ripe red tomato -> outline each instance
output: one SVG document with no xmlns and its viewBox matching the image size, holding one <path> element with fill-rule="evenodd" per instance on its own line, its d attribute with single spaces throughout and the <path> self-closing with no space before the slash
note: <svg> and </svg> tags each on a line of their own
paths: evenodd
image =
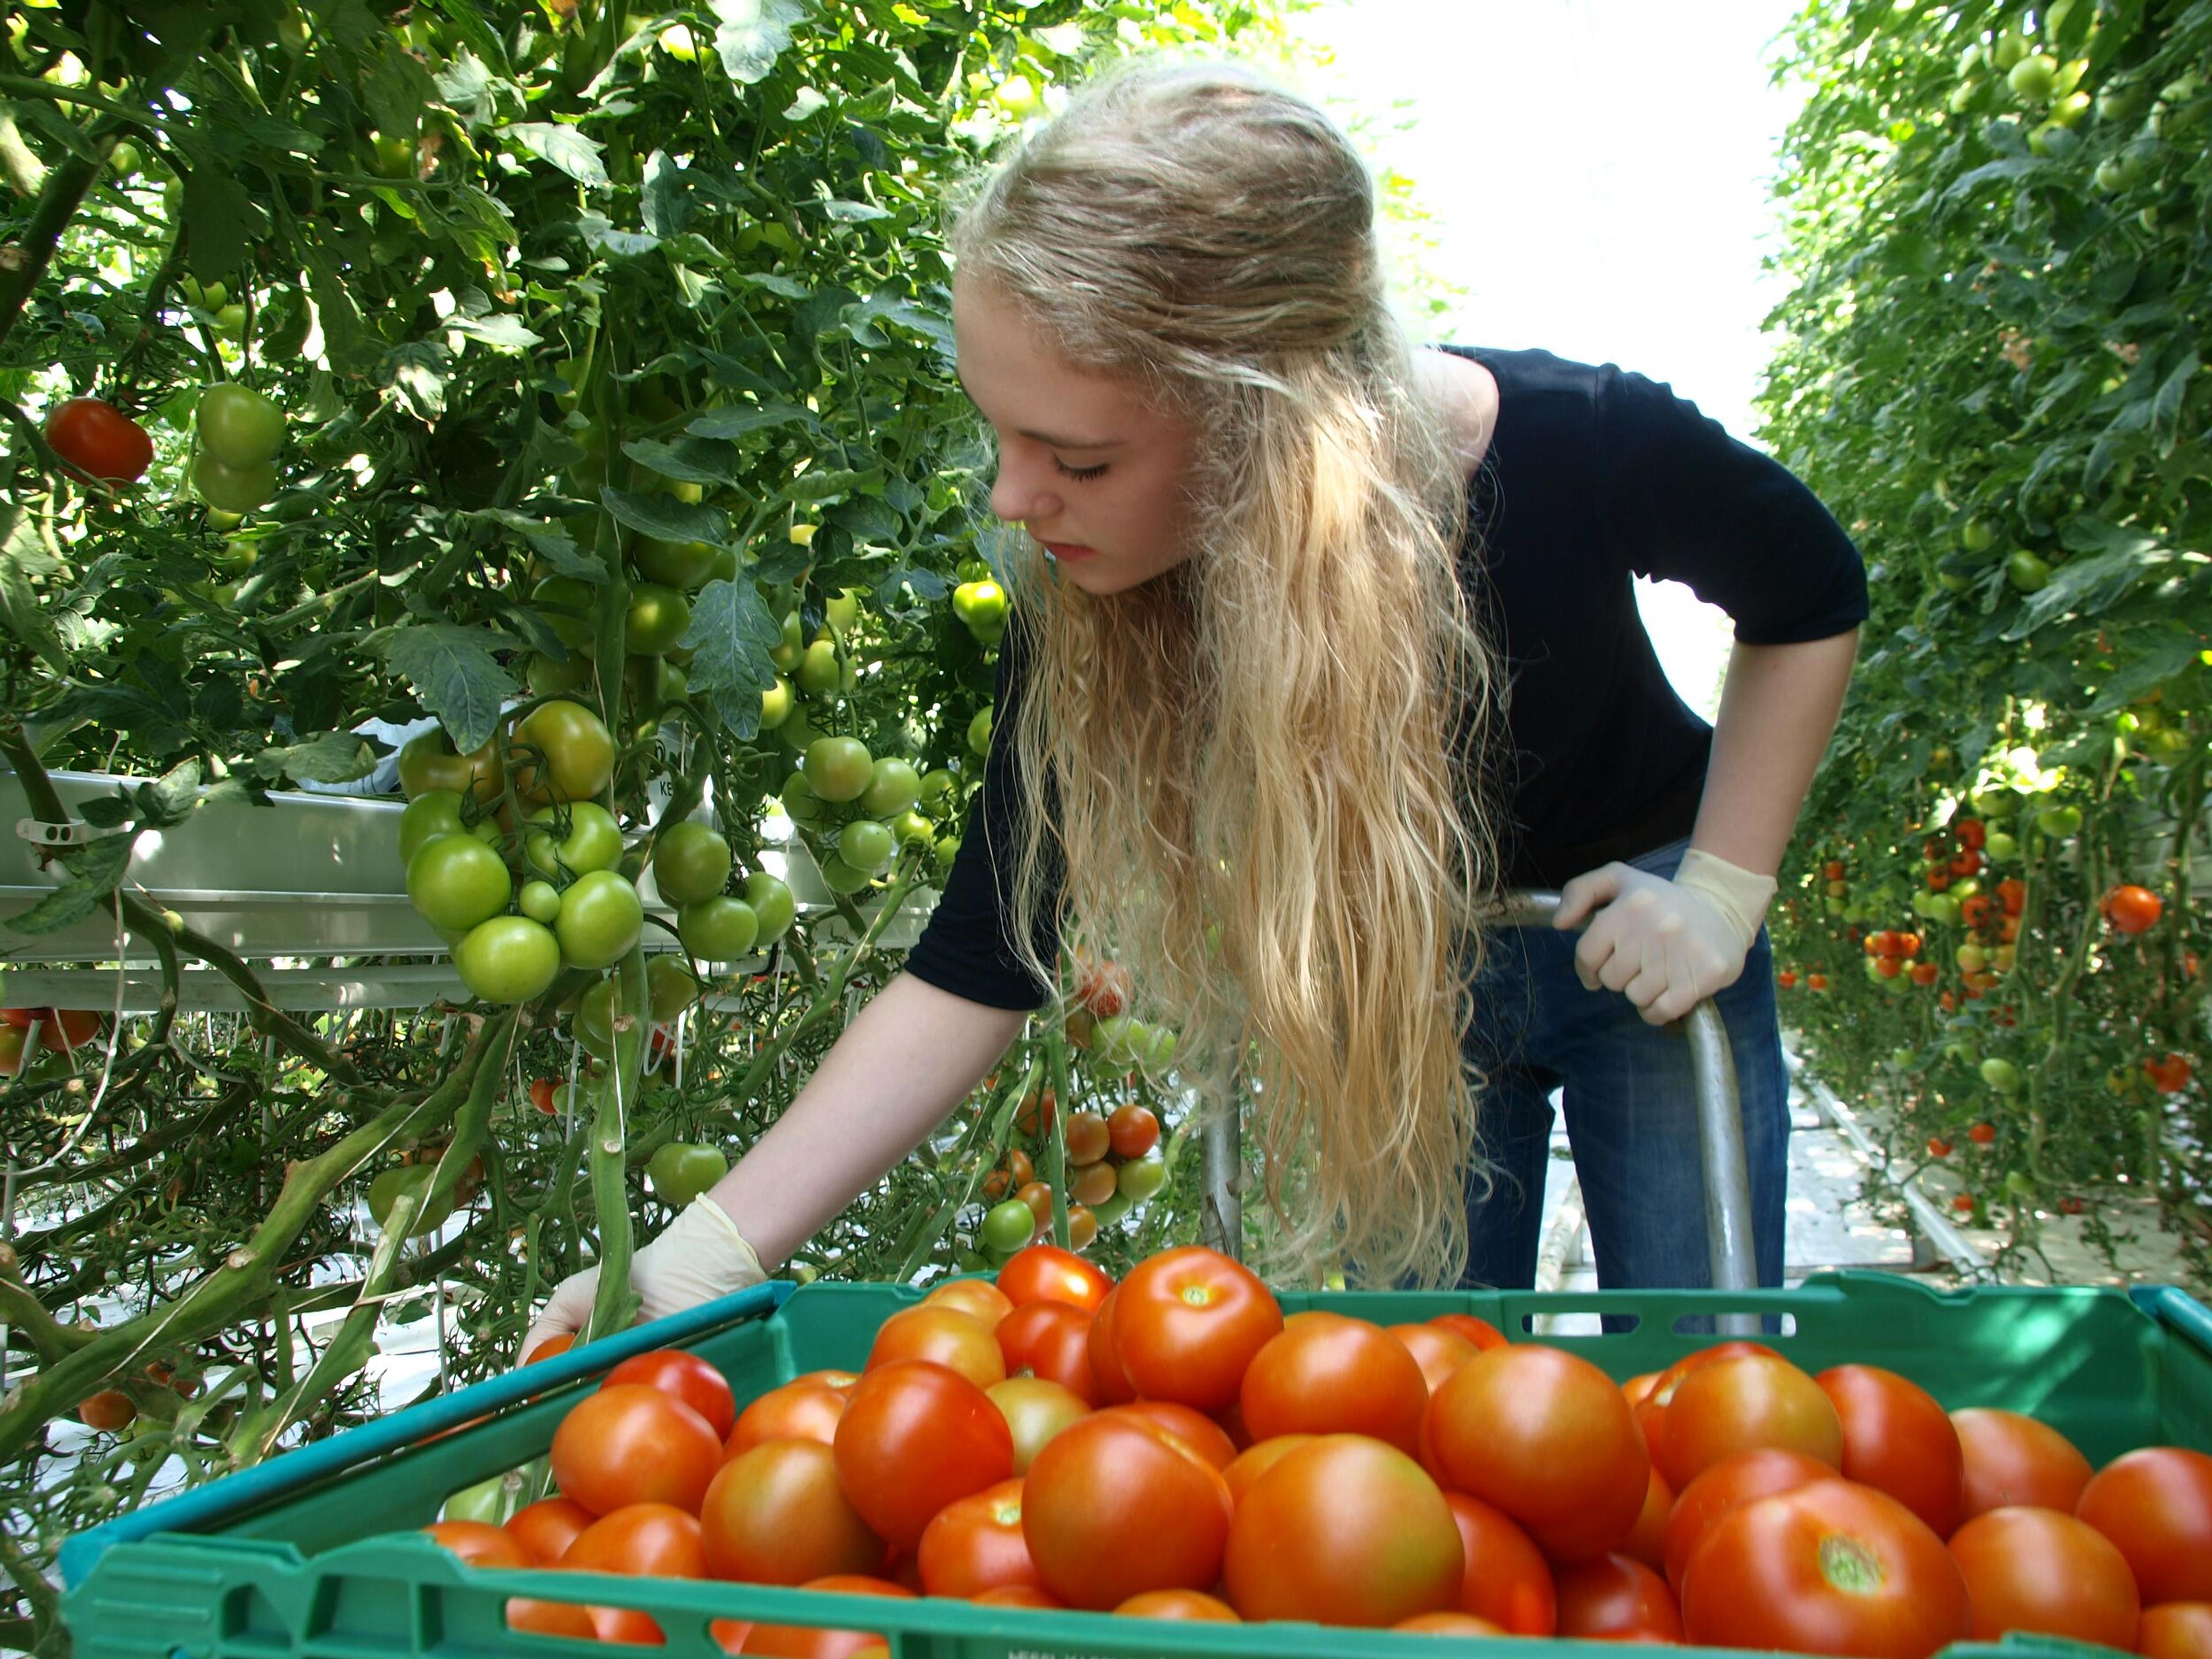
<svg viewBox="0 0 2212 1659">
<path fill-rule="evenodd" d="M 2151 1447 L 2129 1452 L 2108 1464 L 2088 1481 L 2077 1502 L 2075 1515 L 2112 1540 L 2132 1568 L 2145 1603 L 2212 1600 L 2212 1455 L 2178 1447 Z"/>
<path fill-rule="evenodd" d="M 1909 977 L 1916 986 L 1925 988 L 1936 983 L 1940 975 L 1939 965 L 1932 961 L 1918 961 L 1912 963 L 1908 970 Z"/>
<path fill-rule="evenodd" d="M 2008 1506 L 1968 1521 L 1949 1540 L 1948 1549 L 1960 1569 L 1969 1593 L 1974 1638 L 1992 1641 L 2011 1631 L 2044 1632 L 2126 1650 L 2136 1644 L 2142 1601 L 2126 1559 L 2102 1534 L 2069 1515 L 2043 1509 Z"/>
<path fill-rule="evenodd" d="M 1119 1616 L 1188 1622 L 1242 1622 L 1235 1610 L 1215 1597 L 1197 1590 L 1170 1589 L 1140 1593 L 1112 1609 Z"/>
<path fill-rule="evenodd" d="M 630 1504 L 657 1501 L 694 1513 L 722 1457 L 721 1440 L 698 1412 L 659 1388 L 633 1383 L 604 1388 L 576 1401 L 555 1431 L 550 1451 L 551 1470 L 562 1492 L 601 1517 Z"/>
<path fill-rule="evenodd" d="M 1763 1343 L 1733 1339 L 1691 1352 L 1658 1373 L 1642 1399 L 1633 1404 L 1637 1419 L 1643 1429 L 1655 1464 L 1663 1467 L 1662 1453 L 1666 1410 L 1682 1379 L 1693 1370 L 1723 1358 L 1753 1353 L 1773 1355 L 1775 1351 Z"/>
<path fill-rule="evenodd" d="M 558 1112 L 558 1085 L 552 1078 L 538 1078 L 529 1085 L 529 1097 L 535 1109 L 545 1115 L 553 1115 Z"/>
<path fill-rule="evenodd" d="M 1060 1610 L 1065 1605 L 1040 1587 L 1030 1585 L 1006 1585 L 983 1591 L 970 1599 L 980 1605 L 1026 1607 L 1045 1610 Z"/>
<path fill-rule="evenodd" d="M 1842 1471 L 1845 1478 L 1884 1491 L 1906 1505 L 1941 1537 L 1948 1539 L 1963 1518 L 1963 1453 L 1956 1430 L 1939 1403 L 1921 1388 L 1893 1372 L 1869 1365 L 1846 1364 L 1823 1370 L 1814 1379 L 1836 1408 L 1843 1430 Z"/>
<path fill-rule="evenodd" d="M 719 1439 L 726 1439 L 733 1429 L 737 1414 L 732 1389 L 719 1370 L 696 1355 L 681 1350 L 664 1349 L 634 1356 L 610 1370 L 601 1387 L 635 1383 L 658 1388 L 688 1404 L 708 1423 Z"/>
<path fill-rule="evenodd" d="M 1095 1164 L 1106 1158 L 1111 1148 L 1110 1131 L 1105 1116 L 1088 1111 L 1077 1111 L 1067 1114 L 1064 1125 L 1066 1155 L 1069 1165 L 1078 1167 Z"/>
<path fill-rule="evenodd" d="M 1243 1422 L 1256 1440 L 1295 1432 L 1323 1435 L 1356 1432 L 1384 1441 L 1411 1455 L 1418 1451 L 1419 1428 L 1429 1401 L 1429 1384 L 1419 1364 L 1401 1340 L 1373 1325 L 1331 1313 L 1310 1312 L 1296 1315 L 1254 1355 L 1243 1379 L 1239 1397 Z"/>
<path fill-rule="evenodd" d="M 2162 915 L 2163 901 L 2155 894 L 2137 884 L 2119 884 L 2108 890 L 2100 904 L 2104 915 L 2116 931 L 2130 935 L 2142 934 L 2157 923 Z"/>
<path fill-rule="evenodd" d="M 872 1652 L 888 1653 L 887 1639 L 880 1633 L 852 1630 L 755 1623 L 743 1638 L 741 1654 L 784 1659 L 861 1659 Z M 831 1575 L 799 1587 L 830 1594 L 913 1599 L 915 1592 L 901 1585 L 881 1578 L 855 1575 Z"/>
<path fill-rule="evenodd" d="M 1801 1451 L 1832 1468 L 1841 1468 L 1844 1430 L 1834 1406 L 1814 1379 L 1790 1362 L 1765 1355 L 1748 1354 L 1714 1361 L 1684 1376 L 1667 1406 L 1664 1431 L 1657 1457 L 1662 1472 L 1679 1492 L 1713 1463 L 1738 1452 L 1774 1445 Z"/>
<path fill-rule="evenodd" d="M 1003 1291 L 989 1280 L 970 1278 L 952 1279 L 936 1286 L 924 1297 L 922 1305 L 948 1307 L 968 1315 L 994 1332 L 1014 1306 Z"/>
<path fill-rule="evenodd" d="M 1123 1403 L 1135 1399 L 1137 1391 L 1122 1365 L 1115 1337 L 1114 1316 L 1119 1293 L 1117 1286 L 1093 1316 L 1086 1342 L 1086 1355 L 1091 1365 L 1097 1401 L 1101 1404 Z"/>
<path fill-rule="evenodd" d="M 1024 1481 L 1014 1478 L 949 1504 L 934 1517 L 925 1530 L 917 1551 L 921 1582 L 927 1595 L 969 1599 L 984 1590 L 1012 1585 L 1042 1588 L 1021 1525 Z"/>
<path fill-rule="evenodd" d="M 1966 1519 L 2007 1505 L 2030 1505 L 2072 1513 L 2094 1471 L 2087 1460 L 2063 1434 L 2032 1417 L 1993 1408 L 1972 1407 L 1950 1413 L 1963 1453 L 1963 1516 Z"/>
<path fill-rule="evenodd" d="M 834 1438 L 836 1464 L 844 1492 L 872 1528 L 898 1549 L 914 1548 L 930 1519 L 947 1504 L 1010 1478 L 1013 1442 L 1006 1419 L 980 1388 L 948 1367 L 924 1360 L 902 1360 L 867 1372 L 853 1390 Z"/>
<path fill-rule="evenodd" d="M 559 1561 L 574 1539 L 591 1525 L 595 1517 L 574 1499 L 556 1497 L 537 1501 L 520 1509 L 504 1523 L 504 1528 L 521 1544 L 534 1563 L 545 1565 Z"/>
<path fill-rule="evenodd" d="M 1132 984 L 1127 969 L 1116 963 L 1086 960 L 1082 963 L 1076 992 L 1079 1002 L 1097 1019 L 1111 1018 L 1126 1012 Z"/>
<path fill-rule="evenodd" d="M 1228 1432 L 1212 1419 L 1188 1407 L 1167 1401 L 1140 1400 L 1105 1408 L 1098 1414 L 1128 1419 L 1179 1439 L 1188 1449 L 1217 1468 L 1225 1470 L 1239 1454 Z"/>
<path fill-rule="evenodd" d="M 1480 1352 L 1508 1345 L 1508 1339 L 1504 1333 L 1485 1320 L 1468 1313 L 1449 1313 L 1433 1317 L 1426 1323 L 1461 1337 Z"/>
<path fill-rule="evenodd" d="M 834 1442 L 836 1426 L 848 1404 L 847 1392 L 799 1379 L 769 1391 L 750 1403 L 738 1417 L 725 1446 L 725 1456 L 733 1456 L 768 1441 L 792 1437 L 810 1438 L 828 1445 Z"/>
<path fill-rule="evenodd" d="M 1553 1573 L 1534 1541 L 1519 1524 L 1496 1507 L 1463 1493 L 1453 1492 L 1445 1494 L 1462 1540 L 1466 1565 L 1459 1593 L 1460 1609 L 1493 1623 L 1510 1635 L 1545 1638 L 1556 1632 L 1558 1610 Z"/>
<path fill-rule="evenodd" d="M 1450 1508 L 1429 1475 L 1406 1453 L 1361 1434 L 1329 1434 L 1291 1450 L 1250 1486 L 1231 1524 L 1222 1571 L 1229 1601 L 1247 1620 L 1287 1619 L 1334 1625 L 1381 1626 L 1420 1613 L 1453 1608 L 1465 1576 L 1465 1553 Z"/>
<path fill-rule="evenodd" d="M 1152 1151 L 1160 1139 L 1160 1126 L 1157 1116 L 1147 1106 L 1132 1102 L 1119 1108 L 1109 1116 L 1108 1124 L 1112 1153 L 1121 1159 L 1140 1158 Z"/>
<path fill-rule="evenodd" d="M 1290 1452 L 1317 1437 L 1309 1434 L 1288 1434 L 1261 1441 L 1244 1448 L 1222 1472 L 1234 1504 L 1240 1504 L 1247 1491 L 1258 1478 Z"/>
<path fill-rule="evenodd" d="M 421 1529 L 468 1565 L 490 1567 L 528 1567 L 538 1565 L 538 1560 L 514 1534 L 491 1523 L 471 1521 L 442 1521 L 428 1525 Z"/>
<path fill-rule="evenodd" d="M 622 1506 L 595 1521 L 568 1547 L 560 1564 L 564 1569 L 640 1576 L 697 1578 L 708 1576 L 699 1519 L 688 1510 L 661 1502 L 644 1502 Z"/>
<path fill-rule="evenodd" d="M 1432 1324 L 1400 1324 L 1386 1328 L 1387 1334 L 1399 1340 L 1414 1358 L 1431 1394 L 1480 1350 L 1458 1334 Z"/>
<path fill-rule="evenodd" d="M 1975 1145 L 1986 1146 L 1993 1144 L 1996 1138 L 1996 1132 L 1994 1125 L 1984 1121 L 1975 1124 L 1969 1129 L 1969 1138 Z"/>
<path fill-rule="evenodd" d="M 1097 1415 L 1074 1424 L 1043 1446 L 1025 1478 L 1023 1528 L 1042 1581 L 1049 1592 L 1068 1606 L 1103 1611 L 1146 1589 L 1208 1588 L 1219 1576 L 1232 1505 L 1220 1472 L 1179 1440 L 1131 1419 Z"/>
<path fill-rule="evenodd" d="M 1662 1566 L 1669 1583 L 1680 1592 L 1686 1566 L 1709 1528 L 1720 1517 L 1743 1503 L 1834 1477 L 1835 1469 L 1799 1452 L 1775 1447 L 1736 1454 L 1711 1466 L 1679 1494 L 1665 1524 Z"/>
<path fill-rule="evenodd" d="M 1693 1644 L 1851 1654 L 1871 1659 L 1922 1659 L 1970 1632 L 1966 1584 L 1942 1541 L 1905 1507 L 1885 1494 L 1836 1479 L 1741 1504 L 1714 1523 L 1686 1565 L 1680 1607 L 1686 1640 Z"/>
<path fill-rule="evenodd" d="M 1258 1352 L 1283 1328 L 1283 1316 L 1275 1298 L 1256 1275 L 1227 1256 L 1202 1246 L 1184 1246 L 1156 1255 L 1134 1267 L 1116 1290 L 1112 1341 L 1128 1381 L 1140 1396 L 1176 1401 L 1206 1413 L 1218 1413 L 1237 1401 L 1244 1372 Z"/>
<path fill-rule="evenodd" d="M 1650 1472 L 1644 1504 L 1632 1529 L 1619 1551 L 1656 1571 L 1663 1571 L 1665 1529 L 1676 1495 L 1656 1467 Z"/>
<path fill-rule="evenodd" d="M 1927 1149 L 1930 1156 L 1940 1158 L 1948 1157 L 1954 1149 L 1954 1144 L 1948 1140 L 1931 1137 L 1927 1143 Z"/>
<path fill-rule="evenodd" d="M 786 1439 L 757 1445 L 724 1463 L 706 1491 L 700 1515 L 706 1564 L 714 1577 L 794 1586 L 834 1573 L 870 1573 L 883 1568 L 888 1555 L 886 1547 L 844 1495 L 832 1447 L 811 1439 Z"/>
<path fill-rule="evenodd" d="M 1011 1376 L 987 1390 L 987 1395 L 1007 1421 L 1012 1441 L 1012 1472 L 1016 1475 L 1024 1475 L 1039 1449 L 1056 1434 L 1091 1413 L 1090 1404 L 1059 1383 L 1032 1376 Z"/>
<path fill-rule="evenodd" d="M 1981 821 L 1971 818 L 1960 820 L 1953 829 L 1960 847 L 1978 851 L 1986 845 L 1986 827 Z"/>
<path fill-rule="evenodd" d="M 46 440 L 59 457 L 82 473 L 112 483 L 129 483 L 142 477 L 150 466 L 154 451 L 151 439 L 141 425 L 101 399 L 81 397 L 67 399 L 52 410 L 43 428 Z"/>
<path fill-rule="evenodd" d="M 1589 1562 L 1561 1569 L 1556 1579 L 1559 1606 L 1558 1634 L 1563 1638 L 1677 1643 L 1682 1639 L 1681 1619 L 1674 1595 L 1665 1579 L 1646 1564 L 1624 1553 L 1612 1553 Z"/>
<path fill-rule="evenodd" d="M 1008 1378 L 1027 1375 L 1055 1382 L 1090 1404 L 1097 1404 L 1098 1388 L 1091 1364 L 1089 1349 L 1092 1316 L 1069 1304 L 1048 1299 L 1018 1306 L 1000 1322 L 994 1333 Z"/>
<path fill-rule="evenodd" d="M 1587 1559 L 1616 1547 L 1628 1536 L 1646 1498 L 1650 1459 L 1630 1407 L 1610 1377 L 1580 1358 L 1537 1345 L 1511 1345 L 1480 1354 L 1451 1377 L 1430 1402 L 1426 1425 L 1433 1454 L 1454 1486 L 1491 1503 L 1524 1525 L 1548 1554 L 1558 1559 Z"/>
<path fill-rule="evenodd" d="M 2148 1659 L 2212 1659 L 2212 1601 L 2168 1602 L 2142 1610 L 2135 1650 Z"/>
<path fill-rule="evenodd" d="M 2192 1075 L 2192 1066 L 2188 1056 L 2170 1052 L 2161 1059 L 2151 1059 L 2144 1060 L 2142 1069 L 2146 1077 L 2159 1092 L 2169 1094 L 2179 1093 L 2187 1089 Z"/>
<path fill-rule="evenodd" d="M 939 1304 L 919 1305 L 892 1315 L 881 1325 L 866 1364 L 867 1372 L 903 1360 L 929 1360 L 960 1373 L 980 1389 L 987 1389 L 1006 1377 L 1006 1364 L 999 1345 L 991 1330 L 975 1319 L 953 1307 Z"/>
<path fill-rule="evenodd" d="M 519 1632 L 580 1638 L 587 1640 L 596 1639 L 596 1628 L 589 1608 L 576 1603 L 525 1597 L 510 1597 L 505 1604 L 504 1613 L 507 1628 Z"/>
<path fill-rule="evenodd" d="M 1113 1280 L 1092 1261 L 1049 1243 L 1038 1243 L 1020 1250 L 1004 1265 L 997 1277 L 997 1286 L 1016 1307 L 1040 1300 L 1056 1300 L 1095 1313 L 1114 1287 Z"/>
</svg>

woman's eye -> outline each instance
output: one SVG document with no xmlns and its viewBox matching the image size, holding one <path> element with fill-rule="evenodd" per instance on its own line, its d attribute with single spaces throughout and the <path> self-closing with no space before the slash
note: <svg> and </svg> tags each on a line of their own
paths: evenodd
<svg viewBox="0 0 2212 1659">
<path fill-rule="evenodd" d="M 1075 481 L 1088 481 L 1102 476 L 1107 470 L 1107 464 L 1100 464 L 1087 467 L 1072 467 L 1055 458 L 1054 464 L 1057 471 L 1063 476 Z"/>
</svg>

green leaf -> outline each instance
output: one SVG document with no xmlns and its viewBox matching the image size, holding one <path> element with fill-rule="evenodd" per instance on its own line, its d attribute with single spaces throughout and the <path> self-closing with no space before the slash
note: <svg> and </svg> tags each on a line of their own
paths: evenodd
<svg viewBox="0 0 2212 1659">
<path fill-rule="evenodd" d="M 20 934 L 35 936 L 66 928 L 87 918 L 118 885 L 130 864 L 137 837 L 136 831 L 106 836 L 67 855 L 63 861 L 72 878 L 22 912 L 0 924 Z"/>
<path fill-rule="evenodd" d="M 0 518 L 0 610 L 10 631 L 59 676 L 70 673 L 70 659 L 31 582 L 32 570 L 49 568 L 53 562 L 40 543 L 32 520 L 17 507 L 0 508 L 5 518 Z"/>
<path fill-rule="evenodd" d="M 503 136 L 579 183 L 591 187 L 607 185 L 609 179 L 600 159 L 605 147 L 571 125 L 548 122 L 514 123 L 500 130 Z"/>
<path fill-rule="evenodd" d="M 2052 621 L 2067 615 L 2094 617 L 2119 601 L 2148 569 L 2169 562 L 2175 555 L 2151 537 L 2130 536 L 2126 544 L 2099 556 L 2075 559 L 2058 568 L 2044 588 L 2027 597 L 2018 617 L 2000 636 L 2012 641 L 2024 639 Z"/>
<path fill-rule="evenodd" d="M 803 0 L 714 0 L 711 9 L 717 21 L 714 47 L 732 82 L 745 86 L 760 82 L 770 73 L 779 55 L 792 44 L 792 27 L 808 14 Z"/>
<path fill-rule="evenodd" d="M 296 781 L 336 784 L 367 776 L 375 769 L 378 757 L 374 746 L 366 738 L 351 732 L 329 732 L 298 744 L 265 748 L 255 762 L 256 769 L 267 778 L 288 777 Z"/>
<path fill-rule="evenodd" d="M 2192 350 L 2188 352 L 2160 386 L 2152 401 L 2149 426 L 2159 453 L 2162 459 L 2172 455 L 2179 438 L 2179 428 L 2188 382 L 2200 367 L 2197 354 Z"/>
<path fill-rule="evenodd" d="M 480 319 L 465 318 L 457 313 L 447 319 L 443 325 L 449 331 L 459 332 L 506 351 L 520 352 L 542 343 L 543 337 L 530 330 L 519 318 L 506 314 L 495 314 Z"/>
<path fill-rule="evenodd" d="M 381 647 L 388 667 L 412 683 L 426 710 L 441 721 L 458 750 L 471 750 L 490 738 L 504 701 L 519 691 L 516 682 L 493 654 L 496 647 L 513 645 L 512 638 L 488 628 L 472 628 L 447 622 L 416 623 L 398 627 L 384 636 Z"/>
<path fill-rule="evenodd" d="M 139 787 L 137 805 L 142 821 L 148 828 L 167 829 L 185 820 L 199 798 L 202 769 L 197 758 L 185 760 L 158 778 Z"/>
<path fill-rule="evenodd" d="M 193 166 L 185 177 L 183 214 L 187 261 L 192 271 L 204 280 L 226 278 L 234 273 L 246 260 L 250 248 L 266 236 L 269 226 L 268 216 L 238 180 L 218 166 L 203 163 Z"/>
<path fill-rule="evenodd" d="M 641 464 L 671 478 L 706 485 L 734 485 L 743 477 L 739 458 L 734 447 L 726 442 L 688 437 L 672 444 L 654 440 L 635 440 L 623 443 L 623 453 Z"/>
<path fill-rule="evenodd" d="M 697 541 L 720 544 L 728 534 L 727 515 L 720 508 L 708 504 L 682 502 L 672 495 L 640 494 L 604 486 L 600 496 L 609 513 L 622 525 L 658 539 L 679 542 Z"/>
<path fill-rule="evenodd" d="M 709 582 L 694 599 L 690 623 L 681 644 L 696 653 L 687 671 L 691 694 L 708 697 L 733 735 L 744 739 L 758 732 L 762 694 L 775 684 L 777 673 L 769 652 L 781 641 L 781 624 L 760 596 L 754 580 Z"/>
<path fill-rule="evenodd" d="M 708 410 L 693 418 L 685 428 L 686 434 L 705 439 L 733 439 L 751 432 L 792 424 L 811 425 L 814 418 L 811 412 L 797 405 L 776 403 L 758 406 L 740 405 Z"/>
<path fill-rule="evenodd" d="M 513 509 L 495 508 L 464 515 L 465 520 L 490 520 L 522 536 L 537 556 L 545 560 L 557 573 L 595 584 L 605 583 L 607 568 L 597 556 L 580 550 L 566 527 Z"/>
</svg>

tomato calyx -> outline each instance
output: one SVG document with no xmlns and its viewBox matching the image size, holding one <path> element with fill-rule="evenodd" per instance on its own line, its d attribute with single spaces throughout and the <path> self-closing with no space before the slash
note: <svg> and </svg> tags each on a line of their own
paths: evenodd
<svg viewBox="0 0 2212 1659">
<path fill-rule="evenodd" d="M 1838 1534 L 1822 1539 L 1818 1548 L 1822 1574 L 1832 1586 L 1848 1594 L 1868 1595 L 1879 1593 L 1886 1579 L 1879 1559 L 1856 1539 Z"/>
</svg>

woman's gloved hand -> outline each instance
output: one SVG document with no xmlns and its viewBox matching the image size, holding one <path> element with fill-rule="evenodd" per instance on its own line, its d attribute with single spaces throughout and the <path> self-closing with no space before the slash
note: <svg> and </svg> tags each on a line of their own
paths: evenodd
<svg viewBox="0 0 2212 1659">
<path fill-rule="evenodd" d="M 713 1198 L 702 1195 L 694 1200 L 660 1235 L 635 1252 L 630 1265 L 630 1283 L 642 1301 L 637 1319 L 642 1322 L 661 1318 L 765 1280 L 767 1276 L 756 1254 L 728 1214 Z M 526 1334 L 520 1352 L 526 1360 L 549 1337 L 580 1331 L 589 1318 L 596 1296 L 599 1269 L 595 1267 L 572 1275 L 556 1286 L 548 1304 Z"/>
<path fill-rule="evenodd" d="M 1595 913 L 1576 949 L 1577 972 L 1586 988 L 1622 992 L 1651 1024 L 1669 1024 L 1739 978 L 1777 883 L 1695 848 L 1686 853 L 1672 881 L 1616 861 L 1577 878 L 1565 886 L 1553 926 L 1563 929 L 1577 927 Z"/>
</svg>

